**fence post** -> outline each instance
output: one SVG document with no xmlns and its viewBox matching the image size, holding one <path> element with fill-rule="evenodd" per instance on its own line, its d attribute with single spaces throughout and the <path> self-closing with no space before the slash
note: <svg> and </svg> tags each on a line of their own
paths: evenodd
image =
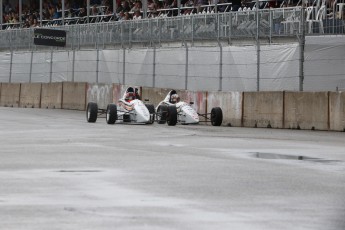
<svg viewBox="0 0 345 230">
<path fill-rule="evenodd" d="M 49 72 L 50 77 L 49 81 L 51 84 L 52 80 L 52 73 L 53 59 L 53 48 L 51 48 L 51 52 L 50 65 L 50 74 Z"/>
<path fill-rule="evenodd" d="M 30 66 L 29 79 L 29 83 L 33 82 L 32 81 L 32 73 L 33 59 L 33 51 L 31 51 L 31 55 Z"/>
<path fill-rule="evenodd" d="M 189 63 L 188 58 L 188 46 L 186 42 L 183 44 L 185 44 L 186 50 L 186 57 L 185 72 L 185 90 L 189 89 L 188 88 L 188 67 Z"/>
<path fill-rule="evenodd" d="M 72 82 L 74 82 L 75 74 L 75 51 L 73 48 L 72 62 Z"/>
<path fill-rule="evenodd" d="M 97 54 L 96 59 L 97 57 L 96 62 L 96 83 L 99 83 L 99 50 L 97 47 Z"/>
<path fill-rule="evenodd" d="M 219 87 L 218 91 L 222 91 L 222 75 L 223 59 L 223 51 L 221 43 L 218 40 L 218 43 L 220 51 L 220 55 L 219 70 Z"/>
<path fill-rule="evenodd" d="M 302 1 L 301 17 L 302 27 L 302 33 L 300 39 L 300 53 L 299 72 L 299 91 L 303 91 L 304 77 L 304 61 L 305 43 L 305 18 L 304 14 L 305 6 L 304 1 Z"/>
<path fill-rule="evenodd" d="M 156 71 L 156 47 L 154 44 L 153 49 L 153 79 L 152 86 L 154 89 L 155 85 Z"/>
<path fill-rule="evenodd" d="M 256 11 L 257 29 L 256 37 L 257 47 L 257 91 L 260 91 L 260 33 L 259 35 L 260 30 L 259 13 L 259 9 L 258 11 L 259 5 L 258 0 L 256 0 Z"/>
<path fill-rule="evenodd" d="M 9 81 L 10 84 L 12 80 L 12 73 L 13 59 L 13 51 L 11 48 L 10 66 Z"/>
<path fill-rule="evenodd" d="M 126 64 L 125 62 L 126 58 L 125 51 L 126 51 L 124 47 L 123 50 L 123 79 L 122 84 L 125 85 L 125 73 L 126 71 L 125 72 Z"/>
</svg>

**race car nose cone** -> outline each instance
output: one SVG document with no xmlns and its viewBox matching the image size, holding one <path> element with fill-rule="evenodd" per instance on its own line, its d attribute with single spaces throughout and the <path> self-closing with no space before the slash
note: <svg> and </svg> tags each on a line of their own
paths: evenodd
<svg viewBox="0 0 345 230">
<path fill-rule="evenodd" d="M 137 104 L 139 105 L 135 105 L 135 110 L 137 114 L 136 115 L 136 122 L 140 123 L 144 123 L 149 122 L 150 118 L 150 115 L 148 110 L 144 104 Z"/>
</svg>

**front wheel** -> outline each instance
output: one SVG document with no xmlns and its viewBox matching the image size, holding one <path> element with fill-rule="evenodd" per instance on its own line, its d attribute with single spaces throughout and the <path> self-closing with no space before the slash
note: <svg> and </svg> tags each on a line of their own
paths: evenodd
<svg viewBox="0 0 345 230">
<path fill-rule="evenodd" d="M 166 123 L 168 108 L 166 105 L 160 105 L 157 110 L 157 118 L 158 124 L 164 124 Z"/>
<path fill-rule="evenodd" d="M 114 104 L 108 104 L 106 112 L 106 120 L 107 124 L 114 124 L 116 122 L 117 118 L 117 106 Z"/>
<path fill-rule="evenodd" d="M 167 124 L 170 126 L 175 126 L 177 123 L 177 110 L 175 105 L 171 105 L 169 106 L 168 107 L 167 117 L 166 121 L 167 119 Z"/>
<path fill-rule="evenodd" d="M 214 107 L 213 109 L 212 107 L 211 114 L 211 124 L 214 126 L 220 126 L 222 124 L 223 116 L 222 109 L 219 107 Z"/>
<path fill-rule="evenodd" d="M 97 103 L 91 102 L 89 102 L 87 106 L 86 115 L 87 122 L 93 123 L 96 122 L 97 119 L 98 107 Z"/>
</svg>

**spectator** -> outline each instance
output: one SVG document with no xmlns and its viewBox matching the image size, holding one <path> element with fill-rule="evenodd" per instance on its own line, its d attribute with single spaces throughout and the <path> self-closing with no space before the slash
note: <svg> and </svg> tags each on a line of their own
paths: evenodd
<svg viewBox="0 0 345 230">
<path fill-rule="evenodd" d="M 142 19 L 142 17 L 140 11 L 141 10 L 137 10 L 134 12 L 133 19 L 133 20 L 137 20 Z"/>
<path fill-rule="evenodd" d="M 122 0 L 121 3 L 122 4 L 118 7 L 117 12 L 121 12 L 121 11 L 125 12 L 129 12 L 131 10 L 129 4 L 129 2 L 125 0 Z"/>
<path fill-rule="evenodd" d="M 232 11 L 238 11 L 239 9 L 242 5 L 241 0 L 230 0 L 230 1 L 232 4 Z"/>
</svg>

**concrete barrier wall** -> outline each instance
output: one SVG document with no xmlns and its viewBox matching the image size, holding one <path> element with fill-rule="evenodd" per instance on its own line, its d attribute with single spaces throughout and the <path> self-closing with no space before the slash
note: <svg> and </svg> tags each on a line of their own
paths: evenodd
<svg viewBox="0 0 345 230">
<path fill-rule="evenodd" d="M 283 128 L 283 92 L 244 92 L 243 97 L 243 126 L 248 127 Z"/>
<path fill-rule="evenodd" d="M 44 83 L 42 84 L 41 103 L 41 108 L 54 109 L 61 109 L 62 107 L 62 82 L 55 82 L 53 83 Z"/>
<path fill-rule="evenodd" d="M 94 102 L 98 104 L 98 108 L 102 109 L 106 109 L 108 104 L 113 102 L 113 84 L 88 84 L 87 89 L 87 102 Z"/>
<path fill-rule="evenodd" d="M 86 97 L 87 83 L 83 82 L 78 83 L 70 82 L 63 82 L 62 107 L 64 109 L 85 110 L 86 108 Z"/>
<path fill-rule="evenodd" d="M 209 113 L 213 107 L 221 107 L 223 111 L 223 126 L 267 127 L 278 128 L 327 130 L 340 131 L 345 131 L 345 92 L 234 92 L 198 92 L 182 90 L 178 90 L 181 100 L 188 102 L 194 102 L 193 106 L 200 114 Z M 86 110 L 86 102 L 92 101 L 97 102 L 100 108 L 106 108 L 107 104 L 111 103 L 117 103 L 128 86 L 116 84 L 95 84 L 65 82 L 61 83 L 0 83 L 0 106 L 17 107 L 54 108 Z M 149 99 L 148 103 L 152 104 L 156 107 L 166 96 L 171 89 L 159 88 L 139 87 L 142 100 Z"/>
<path fill-rule="evenodd" d="M 40 83 L 23 83 L 21 84 L 20 97 L 20 102 L 19 107 L 30 108 L 40 108 L 41 106 L 41 92 L 42 84 Z"/>
<path fill-rule="evenodd" d="M 141 96 L 143 100 L 148 99 L 149 101 L 148 103 L 152 104 L 156 107 L 166 96 L 170 91 L 172 89 L 160 88 L 142 87 L 141 90 Z"/>
<path fill-rule="evenodd" d="M 117 104 L 120 98 L 122 98 L 123 95 L 128 86 L 126 86 L 118 84 L 113 84 L 113 103 Z"/>
<path fill-rule="evenodd" d="M 1 86 L 0 106 L 11 107 L 19 107 L 20 99 L 20 90 L 21 86 L 20 83 L 2 83 Z"/>
<path fill-rule="evenodd" d="M 242 107 L 243 93 L 241 92 L 209 92 L 207 96 L 207 112 L 211 112 L 212 108 L 215 107 L 219 107 L 222 109 L 223 113 L 223 120 L 222 125 L 225 126 L 232 126 L 239 127 L 243 124 L 241 123 L 242 119 Z"/>
<path fill-rule="evenodd" d="M 330 124 L 330 130 L 337 131 L 345 131 L 345 92 L 330 92 L 329 97 L 329 104 L 330 112 L 329 116 Z"/>
<path fill-rule="evenodd" d="M 285 128 L 312 130 L 329 130 L 329 122 L 328 115 L 329 117 L 328 96 L 328 92 L 285 92 L 285 109 L 284 107 L 285 115 Z"/>
</svg>

